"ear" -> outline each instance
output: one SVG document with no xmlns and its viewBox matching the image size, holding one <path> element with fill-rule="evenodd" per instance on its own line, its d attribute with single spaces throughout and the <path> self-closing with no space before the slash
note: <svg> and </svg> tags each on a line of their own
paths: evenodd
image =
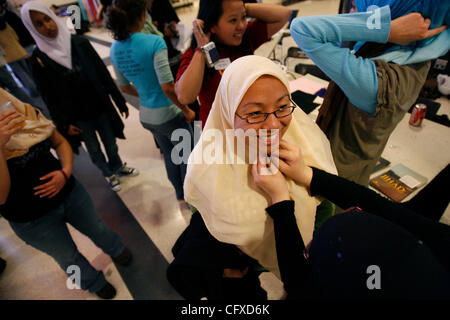
<svg viewBox="0 0 450 320">
<path fill-rule="evenodd" d="M 217 25 L 215 25 L 210 28 L 210 33 L 212 34 L 216 34 L 217 32 Z"/>
</svg>

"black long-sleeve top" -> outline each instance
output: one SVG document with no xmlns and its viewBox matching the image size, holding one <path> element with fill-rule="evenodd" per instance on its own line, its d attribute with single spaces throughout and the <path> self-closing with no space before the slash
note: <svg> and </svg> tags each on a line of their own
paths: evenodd
<svg viewBox="0 0 450 320">
<path fill-rule="evenodd" d="M 372 190 L 332 174 L 313 168 L 313 176 L 310 186 L 310 192 L 312 196 L 319 195 L 324 197 L 343 208 L 358 207 L 366 212 L 383 218 L 405 229 L 425 243 L 440 263 L 444 266 L 446 270 L 450 270 L 450 227 L 426 218 L 400 205 L 382 197 Z M 311 267 L 303 254 L 305 247 L 294 216 L 294 201 L 282 201 L 265 209 L 274 221 L 277 255 L 282 279 L 288 295 L 297 298 L 315 298 L 318 293 L 314 283 Z"/>
</svg>

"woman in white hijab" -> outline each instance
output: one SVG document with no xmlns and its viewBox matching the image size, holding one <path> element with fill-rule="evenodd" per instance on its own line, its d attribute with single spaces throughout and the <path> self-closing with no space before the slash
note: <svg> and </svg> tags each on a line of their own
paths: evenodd
<svg viewBox="0 0 450 320">
<path fill-rule="evenodd" d="M 252 137 L 256 139 L 260 152 L 266 149 L 266 153 L 272 160 L 276 160 L 277 150 L 279 146 L 281 159 L 290 150 L 289 145 L 300 145 L 306 164 L 332 173 L 336 173 L 329 143 L 322 131 L 301 109 L 296 107 L 290 96 L 288 81 L 283 71 L 269 59 L 257 56 L 245 56 L 233 62 L 224 72 L 208 119 L 199 141 L 190 156 L 184 188 L 186 201 L 197 209 L 209 233 L 220 242 L 234 245 L 247 255 L 258 261 L 265 268 L 280 278 L 276 253 L 272 219 L 266 214 L 265 208 L 282 199 L 269 198 L 266 192 L 256 186 L 255 181 L 263 176 L 251 170 L 260 170 L 263 166 L 249 163 L 252 151 L 251 144 Z M 289 197 L 295 201 L 295 216 L 304 241 L 308 243 L 312 238 L 314 228 L 316 208 L 320 203 L 319 199 L 309 196 L 308 190 L 286 177 Z M 245 156 L 234 145 L 240 138 L 225 139 L 234 133 L 236 137 L 250 136 L 250 143 L 246 143 Z M 281 175 L 272 165 L 270 169 L 274 174 Z M 220 133 L 225 144 L 218 144 Z M 179 260 L 173 264 L 182 264 Z"/>
<path fill-rule="evenodd" d="M 115 84 L 102 60 L 87 39 L 80 35 L 71 35 L 61 19 L 56 16 L 46 5 L 39 1 L 28 1 L 22 6 L 21 17 L 24 24 L 35 40 L 37 45 L 30 60 L 35 80 L 52 118 L 58 129 L 67 139 L 76 153 L 81 141 L 84 141 L 92 161 L 108 179 L 111 187 L 115 191 L 120 191 L 120 184 L 119 177 L 136 175 L 138 171 L 125 165 L 119 156 L 116 138 L 125 139 L 123 132 L 124 126 L 117 111 L 117 108 L 124 117 L 128 117 L 128 109 L 124 98 Z M 100 135 L 108 160 L 107 161 L 97 137 L 97 131 Z"/>
</svg>

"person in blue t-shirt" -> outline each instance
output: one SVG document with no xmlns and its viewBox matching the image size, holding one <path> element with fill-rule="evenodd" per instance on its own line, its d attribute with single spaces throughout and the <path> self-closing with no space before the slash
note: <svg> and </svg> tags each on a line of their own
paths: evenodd
<svg viewBox="0 0 450 320">
<path fill-rule="evenodd" d="M 117 0 L 107 11 L 107 28 L 111 30 L 116 41 L 112 44 L 110 57 L 113 63 L 120 87 L 123 92 L 138 97 L 140 101 L 140 120 L 144 128 L 151 131 L 163 154 L 168 177 L 176 191 L 177 199 L 184 200 L 183 186 L 188 155 L 183 148 L 182 164 L 177 164 L 179 159 L 171 159 L 172 150 L 177 143 L 171 140 L 172 132 L 177 129 L 186 129 L 185 133 L 189 133 L 190 145 L 193 146 L 193 132 L 189 123 L 194 120 L 195 114 L 189 107 L 179 102 L 174 91 L 174 83 L 169 64 L 166 44 L 162 38 L 158 36 L 140 33 L 146 21 L 146 0 Z"/>
</svg>

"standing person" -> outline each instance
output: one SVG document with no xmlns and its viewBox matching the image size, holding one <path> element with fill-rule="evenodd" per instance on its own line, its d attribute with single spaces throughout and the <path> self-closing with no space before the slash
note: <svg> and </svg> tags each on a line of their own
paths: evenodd
<svg viewBox="0 0 450 320">
<path fill-rule="evenodd" d="M 78 266 L 80 270 L 80 285 L 83 290 L 88 290 L 105 299 L 112 299 L 116 293 L 114 287 L 107 282 L 102 272 L 95 270 L 79 251 L 70 234 L 66 224 L 67 222 L 87 236 L 116 262 L 122 265 L 129 265 L 132 259 L 131 252 L 124 245 L 119 235 L 110 229 L 100 218 L 89 195 L 81 184 L 72 176 L 73 154 L 70 145 L 56 129 L 52 122 L 46 119 L 41 112 L 29 105 L 21 102 L 0 88 L 0 105 L 10 102 L 14 110 L 0 113 L 0 213 L 10 224 L 15 234 L 29 245 L 51 256 L 66 273 L 68 266 Z M 54 157 L 50 151 L 51 148 L 55 149 L 59 159 Z"/>
<path fill-rule="evenodd" d="M 110 98 L 110 95 L 123 117 L 128 118 L 128 108 L 122 95 L 116 86 L 104 64 L 87 39 L 79 35 L 71 35 L 67 29 L 47 6 L 38 1 L 31 1 L 24 4 L 21 10 L 21 15 L 25 25 L 36 41 L 37 45 L 32 57 L 32 69 L 41 94 L 47 105 L 51 116 L 59 129 L 67 138 L 75 151 L 80 146 L 80 142 L 84 141 L 91 159 L 108 180 L 111 188 L 115 191 L 121 190 L 119 178 L 125 176 L 134 176 L 138 174 L 138 170 L 126 166 L 119 157 L 116 137 L 124 139 L 123 131 L 124 126 Z M 109 160 L 107 161 L 101 149 L 97 136 L 98 131 Z"/>
<path fill-rule="evenodd" d="M 3 49 L 0 44 L 0 87 L 6 89 L 17 98 L 27 103 L 32 103 L 31 99 L 24 90 L 18 86 L 14 79 L 10 73 L 6 66 L 6 55 Z"/>
<path fill-rule="evenodd" d="M 184 129 L 191 146 L 193 145 L 193 133 L 189 123 L 195 118 L 195 113 L 187 106 L 179 102 L 175 93 L 173 79 L 169 66 L 166 46 L 163 39 L 158 35 L 140 33 L 146 21 L 146 14 L 147 0 L 116 0 L 108 12 L 107 26 L 112 32 L 116 40 L 111 47 L 111 59 L 118 72 L 119 83 L 122 91 L 138 97 L 140 101 L 140 120 L 144 128 L 152 132 L 163 153 L 167 175 L 175 189 L 178 201 L 184 199 L 183 185 L 187 162 L 188 154 L 183 154 L 184 159 L 181 164 L 176 162 L 172 157 L 172 151 L 176 143 L 171 140 L 172 134 L 176 129 Z"/>
<path fill-rule="evenodd" d="M 368 185 L 369 178 L 392 132 L 416 100 L 425 81 L 430 67 L 430 60 L 445 54 L 450 47 L 450 30 L 442 24 L 450 24 L 450 2 L 435 0 L 416 1 L 384 0 L 356 0 L 357 13 L 342 15 L 316 16 L 296 18 L 291 25 L 291 34 L 301 49 L 333 80 L 329 85 L 323 104 L 319 111 L 317 122 L 330 140 L 334 159 L 340 176 L 363 185 Z M 356 54 L 345 48 L 338 47 L 337 43 L 343 41 L 359 41 L 355 46 Z M 375 11 L 365 12 L 370 5 L 381 6 Z M 369 23 L 375 23 L 371 29 Z M 413 40 L 420 40 L 411 45 Z"/>
<path fill-rule="evenodd" d="M 423 204 L 410 209 L 404 204 L 399 204 L 382 197 L 372 190 L 316 168 L 305 165 L 300 148 L 285 141 L 281 141 L 279 157 L 279 172 L 272 175 L 260 175 L 261 165 L 254 165 L 252 172 L 255 183 L 272 199 L 271 204 L 266 210 L 273 220 L 278 260 L 282 279 L 289 299 L 333 298 L 358 299 L 450 299 L 450 226 L 425 218 L 424 214 L 440 217 L 448 204 L 449 196 L 445 197 L 438 191 L 443 188 L 450 175 L 449 165 L 418 196 Z M 349 208 L 346 212 L 330 218 L 315 234 L 311 242 L 305 247 L 295 216 L 295 201 L 290 199 L 286 177 L 307 188 L 311 195 L 323 196 L 343 208 Z M 430 213 L 428 205 L 435 203 L 444 203 L 440 208 L 433 207 L 434 212 Z M 427 210 L 423 212 L 417 211 L 423 208 Z"/>
<path fill-rule="evenodd" d="M 27 92 L 29 96 L 35 96 L 37 95 L 34 81 L 32 77 L 30 68 L 26 60 L 28 53 L 22 44 L 18 35 L 12 26 L 8 22 L 7 18 L 8 16 L 8 12 L 6 8 L 6 4 L 0 4 L 0 46 L 4 49 L 6 62 L 11 68 L 15 75 L 20 81 Z M 15 13 L 9 13 L 9 15 L 15 16 Z"/>
<path fill-rule="evenodd" d="M 247 55 L 252 55 L 259 46 L 268 40 L 287 23 L 292 11 L 280 5 L 262 4 L 244 4 L 242 0 L 200 0 L 199 11 L 197 20 L 203 31 L 194 22 L 194 35 L 192 39 L 191 46 L 182 56 L 176 80 L 175 89 L 179 100 L 184 104 L 193 103 L 198 98 L 200 105 L 199 118 L 204 126 L 212 105 L 223 71 L 228 64 L 238 58 Z M 220 59 L 228 59 L 217 69 L 207 67 L 206 60 L 201 48 L 211 41 L 215 42 Z M 251 22 L 246 22 L 249 17 L 256 19 Z"/>
<path fill-rule="evenodd" d="M 259 283 L 251 262 L 243 258 L 248 256 L 255 260 L 265 269 L 280 277 L 272 222 L 265 212 L 270 200 L 254 183 L 251 177 L 251 143 L 245 144 L 245 155 L 238 151 L 229 135 L 242 133 L 247 137 L 254 137 L 260 148 L 267 147 L 267 154 L 260 154 L 261 158 L 275 153 L 281 138 L 304 148 L 306 162 L 330 172 L 336 173 L 328 140 L 318 126 L 299 108 L 291 101 L 288 78 L 280 67 L 267 58 L 250 54 L 236 60 L 225 70 L 208 120 L 199 141 L 191 154 L 185 184 L 186 201 L 198 210 L 193 216 L 189 228 L 177 243 L 174 260 L 168 270 L 168 276 L 171 283 L 183 296 L 199 299 L 203 296 L 224 297 L 214 292 L 218 283 L 230 287 L 222 282 L 222 274 L 241 279 L 235 283 L 243 282 L 242 288 L 254 287 Z M 295 201 L 295 213 L 298 226 L 304 235 L 303 239 L 306 243 L 311 240 L 315 225 L 317 207 L 322 199 L 310 196 L 307 190 L 290 179 L 288 183 L 289 196 Z M 216 132 L 227 138 L 223 145 L 210 140 L 210 132 Z M 202 150 L 210 152 L 212 147 L 217 158 L 208 161 Z M 229 294 L 240 290 L 225 290 Z"/>
</svg>

